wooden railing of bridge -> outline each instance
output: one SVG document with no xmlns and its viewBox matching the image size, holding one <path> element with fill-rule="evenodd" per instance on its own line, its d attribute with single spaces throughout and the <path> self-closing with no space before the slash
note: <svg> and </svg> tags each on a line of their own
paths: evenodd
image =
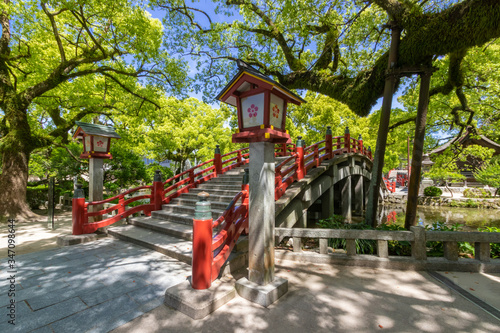
<svg viewBox="0 0 500 333">
<path fill-rule="evenodd" d="M 99 228 L 107 226 L 141 211 L 148 216 L 155 210 L 161 210 L 162 204 L 167 204 L 173 199 L 207 181 L 249 162 L 249 147 L 221 155 L 218 145 L 215 150 L 214 158 L 176 175 L 162 182 L 160 172 L 156 172 L 153 185 L 143 186 L 132 189 L 106 200 L 86 202 L 81 188 L 76 190 L 73 200 L 73 234 L 77 235 L 95 232 Z M 324 161 L 343 154 L 358 153 L 372 159 L 371 149 L 364 147 L 361 136 L 357 139 L 352 138 L 347 127 L 343 136 L 333 137 L 330 126 L 328 126 L 325 139 L 309 146 L 305 146 L 305 142 L 299 137 L 296 145 L 290 144 L 280 144 L 275 146 L 275 155 L 289 157 L 276 166 L 275 199 L 279 199 L 293 182 L 304 178 L 309 170 L 318 166 Z M 237 194 L 220 218 L 211 224 L 211 230 L 217 227 L 220 231 L 208 240 L 212 243 L 210 259 L 211 273 L 202 276 L 209 276 L 210 282 L 217 278 L 221 266 L 227 259 L 239 235 L 248 228 L 248 185 L 244 184 L 241 192 Z M 108 208 L 90 212 L 93 207 L 98 207 L 106 203 L 117 202 L 116 204 Z M 126 199 L 127 195 L 133 194 L 141 190 L 150 190 L 151 194 L 141 195 Z M 149 199 L 148 203 L 126 209 L 134 201 Z M 207 264 L 199 264 L 201 256 L 193 255 L 193 267 Z M 192 253 L 196 254 L 196 246 L 200 247 L 200 241 L 194 241 Z M 114 211 L 118 212 L 116 215 L 103 219 L 104 215 Z M 89 221 L 89 218 L 97 218 L 99 221 Z"/>
</svg>

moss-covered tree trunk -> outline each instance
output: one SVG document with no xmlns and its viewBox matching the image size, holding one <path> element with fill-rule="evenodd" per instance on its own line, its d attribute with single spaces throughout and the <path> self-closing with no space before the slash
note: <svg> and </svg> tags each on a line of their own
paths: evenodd
<svg viewBox="0 0 500 333">
<path fill-rule="evenodd" d="M 8 218 L 27 219 L 38 216 L 31 212 L 26 200 L 27 184 L 29 172 L 28 171 L 29 158 L 33 148 L 31 132 L 26 113 L 27 105 L 15 96 L 11 96 L 7 95 L 2 106 L 5 111 L 5 119 L 9 129 L 2 141 L 0 151 L 2 158 L 2 173 L 0 176 L 0 219 L 4 220 Z"/>
</svg>

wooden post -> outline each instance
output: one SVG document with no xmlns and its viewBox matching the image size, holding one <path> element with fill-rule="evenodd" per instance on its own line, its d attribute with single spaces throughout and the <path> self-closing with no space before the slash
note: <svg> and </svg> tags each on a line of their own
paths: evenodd
<svg viewBox="0 0 500 333">
<path fill-rule="evenodd" d="M 297 155 L 296 160 L 298 165 L 296 173 L 297 173 L 297 178 L 298 180 L 303 179 L 306 173 L 304 163 L 304 150 L 305 142 L 306 141 L 302 140 L 302 136 L 298 136 L 297 139 L 296 149 Z"/>
<path fill-rule="evenodd" d="M 155 211 L 160 210 L 162 209 L 162 205 L 163 193 L 164 187 L 162 181 L 161 172 L 160 170 L 156 170 L 155 172 L 153 186 L 153 191 L 151 200 L 154 205 L 154 209 Z"/>
<path fill-rule="evenodd" d="M 333 157 L 333 153 L 332 144 L 333 146 L 332 139 L 332 135 L 331 126 L 327 126 L 327 129 L 325 137 L 325 141 L 326 153 L 328 157 L 328 159 L 332 159 Z"/>
<path fill-rule="evenodd" d="M 423 156 L 426 120 L 429 100 L 429 91 L 432 72 L 424 72 L 421 76 L 421 81 L 417 114 L 414 143 L 413 148 L 412 159 L 411 172 L 409 182 L 408 194 L 406 210 L 405 225 L 407 229 L 417 224 L 416 218 L 417 212 L 418 195 L 421 175 L 421 167 Z"/>
<path fill-rule="evenodd" d="M 193 289 L 208 289 L 211 285 L 211 279 L 212 261 L 213 257 L 212 252 L 212 222 L 213 222 L 210 204 L 208 200 L 209 193 L 201 192 L 198 196 L 199 201 L 196 204 L 195 213 L 195 217 L 193 220 L 193 239 L 192 272 L 191 283 Z"/>
<path fill-rule="evenodd" d="M 220 150 L 220 146 L 218 145 L 217 144 L 215 149 L 214 156 L 214 165 L 215 167 L 214 172 L 216 177 L 221 174 L 222 174 L 222 163 Z M 241 154 L 239 156 L 241 159 Z"/>
<path fill-rule="evenodd" d="M 392 102 L 396 80 L 396 75 L 387 74 L 385 79 L 385 83 L 383 101 L 376 146 L 374 162 L 373 161 L 372 176 L 368 193 L 368 201 L 365 218 L 366 223 L 375 227 L 377 223 L 376 217 L 378 208 L 379 190 L 382 180 L 382 172 L 384 164 L 384 158 L 385 154 Z M 397 65 L 398 51 L 401 29 L 393 24 L 392 29 L 391 43 L 388 60 L 388 71 L 393 70 Z"/>
<path fill-rule="evenodd" d="M 54 210 L 55 206 L 54 197 L 54 178 L 50 176 L 49 180 L 48 193 L 48 228 L 52 229 L 56 229 L 54 227 Z"/>
<path fill-rule="evenodd" d="M 350 132 L 348 127 L 346 127 L 344 137 L 344 147 L 347 148 L 346 152 L 349 153 L 351 152 L 351 143 Z"/>
<path fill-rule="evenodd" d="M 358 150 L 359 148 L 358 152 L 362 154 L 363 154 L 363 141 L 361 133 L 358 138 Z"/>
<path fill-rule="evenodd" d="M 85 220 L 85 197 L 83 189 L 81 184 L 76 184 L 76 189 L 75 189 L 72 201 L 72 235 L 79 235 L 83 234 L 83 225 L 86 221 Z"/>
</svg>

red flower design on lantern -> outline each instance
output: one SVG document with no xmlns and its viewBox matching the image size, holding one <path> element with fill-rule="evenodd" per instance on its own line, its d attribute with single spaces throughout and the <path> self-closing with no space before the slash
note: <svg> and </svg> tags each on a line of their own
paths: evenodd
<svg viewBox="0 0 500 333">
<path fill-rule="evenodd" d="M 277 105 L 274 105 L 272 109 L 273 113 L 273 115 L 276 119 L 277 118 L 279 117 L 279 113 L 280 111 Z"/>
<path fill-rule="evenodd" d="M 96 142 L 97 146 L 102 147 L 104 143 L 104 142 L 100 140 Z"/>
<path fill-rule="evenodd" d="M 247 110 L 249 114 L 249 116 L 250 118 L 255 117 L 257 116 L 258 108 L 258 107 L 253 104 L 247 109 Z"/>
</svg>

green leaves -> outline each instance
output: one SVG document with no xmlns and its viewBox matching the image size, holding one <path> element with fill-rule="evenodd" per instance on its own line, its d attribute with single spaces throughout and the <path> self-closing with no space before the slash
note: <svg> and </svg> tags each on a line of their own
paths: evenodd
<svg viewBox="0 0 500 333">
<path fill-rule="evenodd" d="M 480 169 L 474 173 L 474 177 L 479 181 L 484 184 L 492 187 L 496 189 L 495 194 L 496 195 L 500 189 L 500 159 L 497 158 L 496 160 L 492 160 L 487 163 Z"/>
</svg>

